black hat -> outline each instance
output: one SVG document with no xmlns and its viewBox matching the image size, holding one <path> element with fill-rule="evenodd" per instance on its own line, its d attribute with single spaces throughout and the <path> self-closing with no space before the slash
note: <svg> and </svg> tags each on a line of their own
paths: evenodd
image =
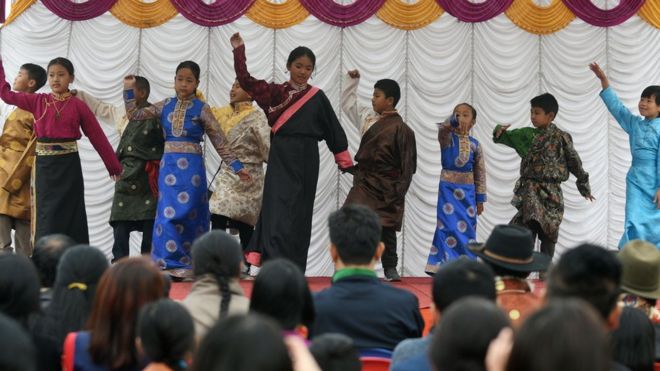
<svg viewBox="0 0 660 371">
<path fill-rule="evenodd" d="M 551 257 L 534 251 L 534 238 L 531 232 L 526 228 L 515 225 L 496 225 L 485 244 L 479 244 L 472 247 L 474 253 L 488 263 L 514 271 L 524 272 L 545 271 L 550 263 Z"/>
</svg>

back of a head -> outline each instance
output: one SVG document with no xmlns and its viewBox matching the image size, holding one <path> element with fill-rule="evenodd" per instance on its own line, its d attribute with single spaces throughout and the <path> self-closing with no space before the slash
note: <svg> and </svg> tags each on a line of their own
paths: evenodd
<svg viewBox="0 0 660 371">
<path fill-rule="evenodd" d="M 292 371 L 292 363 L 283 339 L 281 328 L 272 320 L 256 314 L 249 314 L 228 317 L 219 321 L 207 334 L 202 341 L 196 354 L 192 370 L 197 371 Z"/>
<path fill-rule="evenodd" d="M 385 98 L 393 98 L 393 105 L 395 108 L 399 101 L 401 96 L 399 84 L 395 80 L 389 79 L 382 79 L 375 82 L 374 89 L 381 90 L 384 94 Z"/>
<path fill-rule="evenodd" d="M 652 323 L 645 313 L 638 309 L 630 307 L 624 307 L 621 313 L 619 326 L 616 330 L 612 332 L 611 340 L 612 352 L 614 360 L 627 367 L 632 371 L 653 371 L 655 356 L 655 330 Z"/>
<path fill-rule="evenodd" d="M 22 255 L 17 255 L 9 253 L 0 253 L 0 312 L 12 318 L 20 323 L 24 326 L 27 326 L 27 320 L 32 313 L 39 311 L 39 279 L 36 271 L 33 265 L 28 258 Z"/>
<path fill-rule="evenodd" d="M 310 351 L 319 365 L 322 371 L 360 371 L 362 367 L 358 353 L 354 346 L 352 339 L 345 335 L 337 333 L 327 333 L 314 338 L 309 348 Z"/>
<path fill-rule="evenodd" d="M 40 238 L 35 244 L 32 260 L 37 269 L 40 279 L 42 287 L 53 287 L 56 277 L 56 271 L 60 259 L 66 250 L 70 247 L 75 245 L 76 243 L 73 239 L 63 234 L 52 234 Z"/>
<path fill-rule="evenodd" d="M 16 321 L 0 313 L 0 342 L 0 370 L 7 371 L 32 371 L 36 370 L 36 353 L 31 339 L 26 330 L 19 325 Z"/>
<path fill-rule="evenodd" d="M 459 300 L 445 311 L 439 325 L 434 332 L 430 352 L 431 361 L 437 370 L 448 371 L 485 371 L 484 361 L 488 347 L 491 341 L 496 338 L 502 329 L 510 326 L 508 318 L 496 305 L 493 301 L 478 297 L 470 297 Z"/>
<path fill-rule="evenodd" d="M 311 328 L 314 320 L 314 309 L 313 300 L 306 280 L 300 268 L 290 261 L 283 259 L 275 259 L 265 263 L 255 279 L 250 301 L 250 311 L 268 316 L 276 321 L 284 330 L 293 330 L 301 324 Z"/>
<path fill-rule="evenodd" d="M 27 71 L 28 79 L 36 81 L 32 91 L 35 92 L 43 87 L 47 81 L 47 74 L 46 70 L 42 67 L 38 65 L 30 63 L 26 63 L 21 66 L 20 69 Z"/>
<path fill-rule="evenodd" d="M 142 348 L 147 356 L 152 362 L 163 363 L 176 371 L 184 369 L 186 355 L 193 350 L 195 344 L 193 319 L 187 310 L 180 304 L 169 299 L 161 299 L 146 305 L 141 309 L 137 327 L 137 332 Z"/>
<path fill-rule="evenodd" d="M 598 311 L 604 320 L 608 318 L 611 312 L 615 308 L 618 297 L 622 273 L 622 267 L 615 255 L 599 246 L 588 244 L 582 244 L 564 253 L 551 271 L 547 283 L 547 298 L 550 300 L 575 297 L 587 301 Z"/>
<path fill-rule="evenodd" d="M 463 257 L 447 264 L 444 264 L 434 276 L 432 293 L 433 297 L 433 301 L 438 311 L 442 312 L 453 303 L 465 297 L 472 296 L 482 297 L 494 302 L 496 298 L 495 279 L 494 273 L 490 267 L 482 263 Z"/>
<path fill-rule="evenodd" d="M 368 207 L 356 204 L 352 204 L 343 207 L 330 215 L 328 222 L 329 231 L 331 243 L 336 247 L 338 255 L 344 264 L 349 265 L 362 265 L 369 264 L 374 257 L 381 238 L 381 227 L 378 215 Z"/>
<path fill-rule="evenodd" d="M 530 103 L 532 107 L 537 107 L 542 109 L 546 114 L 553 113 L 556 115 L 558 114 L 558 103 L 556 99 L 552 94 L 548 93 L 544 93 L 531 99 Z"/>
<path fill-rule="evenodd" d="M 86 245 L 77 245 L 66 250 L 62 257 L 58 266 L 52 301 L 46 312 L 49 319 L 47 329 L 58 341 L 63 341 L 67 333 L 81 330 L 90 314 L 98 283 L 102 275 L 107 269 L 109 265 L 105 256 L 99 249 Z"/>
<path fill-rule="evenodd" d="M 96 363 L 105 364 L 113 368 L 117 368 L 135 363 L 137 359 L 134 343 L 135 339 L 135 329 L 139 311 L 145 304 L 160 299 L 163 295 L 164 280 L 161 273 L 150 259 L 142 257 L 120 259 L 104 273 L 100 280 L 87 326 L 91 332 L 90 354 Z"/>
<path fill-rule="evenodd" d="M 583 301 L 579 299 L 568 299 L 551 302 L 530 316 L 523 324 L 516 335 L 506 370 L 511 371 L 582 371 L 586 370 L 595 371 L 605 371 L 610 369 L 611 365 L 605 329 L 596 311 Z"/>
<path fill-rule="evenodd" d="M 231 296 L 229 285 L 231 280 L 239 277 L 241 264 L 243 260 L 242 249 L 240 245 L 236 239 L 223 231 L 217 230 L 213 230 L 198 238 L 193 244 L 192 250 L 193 270 L 195 277 L 199 278 L 204 275 L 210 275 L 214 277 L 218 285 L 222 297 L 219 318 L 224 317 L 228 312 Z"/>
</svg>

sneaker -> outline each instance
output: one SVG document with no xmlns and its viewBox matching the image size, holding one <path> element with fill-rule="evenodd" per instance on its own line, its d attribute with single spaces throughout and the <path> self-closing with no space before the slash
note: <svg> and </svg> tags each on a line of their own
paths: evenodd
<svg viewBox="0 0 660 371">
<path fill-rule="evenodd" d="M 387 281 L 393 282 L 397 282 L 401 281 L 401 278 L 397 271 L 395 267 L 390 267 L 388 268 L 384 268 L 384 273 L 386 282 Z"/>
</svg>

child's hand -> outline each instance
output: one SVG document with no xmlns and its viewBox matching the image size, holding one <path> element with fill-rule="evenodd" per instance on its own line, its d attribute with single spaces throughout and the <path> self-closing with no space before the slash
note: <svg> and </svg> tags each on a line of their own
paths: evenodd
<svg viewBox="0 0 660 371">
<path fill-rule="evenodd" d="M 610 86 L 609 85 L 609 81 L 604 72 L 597 63 L 594 62 L 588 65 L 591 70 L 601 82 L 602 88 L 605 89 Z"/>
<path fill-rule="evenodd" d="M 481 203 L 477 203 L 477 215 L 481 215 L 483 212 L 484 208 L 483 203 L 479 202 Z"/>
<path fill-rule="evenodd" d="M 128 75 L 124 77 L 124 90 L 129 90 L 134 89 L 136 80 L 134 75 Z"/>
<path fill-rule="evenodd" d="M 114 182 L 118 182 L 120 179 L 121 175 L 111 175 L 110 177 Z"/>
<path fill-rule="evenodd" d="M 659 209 L 660 209 L 660 190 L 659 188 L 656 192 L 656 194 L 653 201 L 656 205 L 656 208 Z"/>
<path fill-rule="evenodd" d="M 585 196 L 585 199 L 591 202 L 594 202 L 596 200 L 595 197 L 591 196 L 593 195 L 587 195 L 589 196 Z"/>
<path fill-rule="evenodd" d="M 507 327 L 501 330 L 497 337 L 493 340 L 489 344 L 484 362 L 487 371 L 504 371 L 506 367 L 512 348 L 514 340 L 513 332 L 511 328 Z"/>
<path fill-rule="evenodd" d="M 286 345 L 291 359 L 294 371 L 321 371 L 320 367 L 303 341 L 299 338 L 295 336 L 287 336 L 283 339 Z"/>
<path fill-rule="evenodd" d="M 472 123 L 468 118 L 464 117 L 457 117 L 458 124 L 458 128 L 457 129 L 459 133 L 467 135 L 468 134 L 470 129 L 471 129 Z"/>
<path fill-rule="evenodd" d="M 248 171 L 244 168 L 237 173 L 237 174 L 242 182 L 243 181 L 247 182 L 251 180 L 251 177 Z"/>
<path fill-rule="evenodd" d="M 495 135 L 496 138 L 498 138 L 512 125 L 500 125 L 500 126 Z"/>
<path fill-rule="evenodd" d="M 233 48 L 235 49 L 241 46 L 242 45 L 244 45 L 244 42 L 242 38 L 238 32 L 237 32 L 230 37 L 230 42 Z"/>
<path fill-rule="evenodd" d="M 352 70 L 348 71 L 348 76 L 353 79 L 358 79 L 360 78 L 360 74 L 358 70 L 356 69 L 354 70 Z"/>
</svg>

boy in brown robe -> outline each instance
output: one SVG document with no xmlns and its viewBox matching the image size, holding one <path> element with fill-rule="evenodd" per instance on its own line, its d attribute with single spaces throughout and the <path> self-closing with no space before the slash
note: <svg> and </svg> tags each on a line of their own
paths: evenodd
<svg viewBox="0 0 660 371">
<path fill-rule="evenodd" d="M 348 72 L 350 79 L 344 91 L 342 107 L 353 123 L 361 130 L 362 138 L 358 151 L 354 158 L 357 164 L 354 170 L 354 183 L 348 194 L 345 205 L 356 203 L 368 206 L 379 215 L 382 226 L 381 240 L 386 247 L 381 259 L 386 280 L 391 281 L 399 281 L 396 232 L 401 230 L 405 201 L 405 195 L 412 181 L 412 176 L 416 170 L 416 148 L 414 132 L 405 123 L 395 108 L 400 98 L 400 88 L 396 81 L 388 79 L 378 80 L 375 85 L 372 100 L 372 112 L 368 109 L 358 107 L 355 93 L 360 76 L 358 70 Z"/>
</svg>

